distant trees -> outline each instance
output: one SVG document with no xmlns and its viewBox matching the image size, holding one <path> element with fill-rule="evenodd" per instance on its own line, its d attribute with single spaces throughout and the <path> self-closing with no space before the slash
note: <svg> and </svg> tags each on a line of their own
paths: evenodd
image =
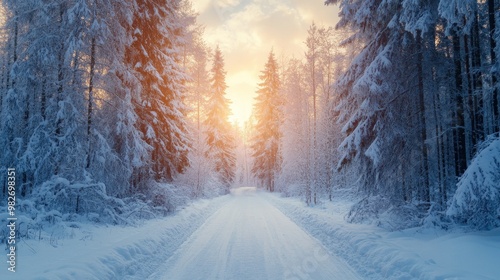
<svg viewBox="0 0 500 280">
<path fill-rule="evenodd" d="M 280 95 L 280 81 L 278 73 L 278 65 L 273 52 L 271 51 L 266 62 L 265 67 L 260 76 L 261 81 L 257 93 L 256 102 L 254 106 L 255 124 L 255 134 L 251 140 L 251 145 L 253 161 L 252 173 L 260 181 L 261 185 L 271 192 L 275 190 L 275 184 L 277 176 L 281 169 L 281 163 L 282 159 L 281 150 L 281 136 L 282 138 L 281 126 L 283 121 L 282 110 L 282 99 Z"/>
<path fill-rule="evenodd" d="M 297 59 L 292 59 L 282 66 L 284 69 L 284 77 L 282 82 L 283 116 L 283 122 L 281 129 L 283 134 L 282 138 L 281 151 L 283 159 L 281 171 L 278 174 L 277 190 L 289 195 L 301 195 L 310 201 L 310 160 L 310 130 L 309 105 L 307 93 L 305 89 L 305 79 L 303 71 L 303 63 Z"/>
<path fill-rule="evenodd" d="M 226 193 L 235 181 L 236 165 L 235 149 L 238 144 L 234 134 L 234 129 L 228 118 L 230 114 L 229 101 L 226 97 L 226 86 L 223 54 L 218 46 L 213 52 L 203 40 L 202 26 L 196 26 L 191 32 L 193 43 L 185 48 L 183 63 L 186 70 L 191 78 L 186 82 L 187 92 L 185 99 L 188 109 L 187 123 L 190 129 L 190 135 L 193 139 L 192 148 L 188 154 L 191 165 L 187 168 L 186 172 L 177 178 L 177 183 L 192 189 L 194 197 L 212 196 Z"/>
<path fill-rule="evenodd" d="M 317 203 L 320 196 L 327 196 L 331 199 L 331 189 L 336 183 L 338 175 L 333 176 L 334 167 L 332 163 L 337 155 L 331 149 L 339 140 L 338 129 L 331 121 L 330 103 L 338 100 L 335 96 L 331 84 L 337 79 L 350 55 L 343 47 L 337 46 L 342 38 L 331 29 L 313 23 L 308 30 L 308 35 L 305 42 L 306 50 L 303 62 L 295 57 L 282 63 L 283 79 L 281 89 L 281 96 L 283 109 L 282 146 L 283 167 L 279 175 L 278 189 L 289 194 L 299 194 L 304 197 L 307 203 Z"/>
</svg>

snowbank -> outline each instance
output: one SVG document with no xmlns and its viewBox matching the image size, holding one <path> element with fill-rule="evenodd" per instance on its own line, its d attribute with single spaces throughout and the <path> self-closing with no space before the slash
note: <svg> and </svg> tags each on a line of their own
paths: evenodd
<svg viewBox="0 0 500 280">
<path fill-rule="evenodd" d="M 0 271 L 0 279 L 97 279 L 145 279 L 163 262 L 174 253 L 177 248 L 213 213 L 227 200 L 229 196 L 225 196 L 209 200 L 200 200 L 193 203 L 171 216 L 161 219 L 150 220 L 137 227 L 127 227 L 119 226 L 99 227 L 88 224 L 77 224 L 67 238 L 59 238 L 53 235 L 48 241 L 21 240 L 18 246 L 18 254 L 17 272 L 14 273 L 7 271 L 7 264 Z M 52 233 L 57 234 L 57 228 Z"/>
<path fill-rule="evenodd" d="M 340 198 L 335 199 L 333 203 L 328 203 L 312 208 L 297 199 L 284 199 L 271 194 L 267 197 L 286 215 L 311 235 L 319 240 L 330 252 L 343 258 L 361 274 L 368 279 L 496 279 L 500 273 L 500 268 L 497 264 L 500 250 L 500 229 L 485 233 L 450 233 L 434 229 L 412 229 L 396 232 L 390 232 L 373 225 L 348 224 L 344 219 L 352 204 Z"/>
<path fill-rule="evenodd" d="M 486 146 L 476 155 L 458 183 L 456 192 L 453 197 L 449 208 L 446 214 L 459 223 L 466 224 L 477 229 L 489 229 L 500 226 L 500 138 L 494 138 L 492 137 L 482 145 Z"/>
</svg>

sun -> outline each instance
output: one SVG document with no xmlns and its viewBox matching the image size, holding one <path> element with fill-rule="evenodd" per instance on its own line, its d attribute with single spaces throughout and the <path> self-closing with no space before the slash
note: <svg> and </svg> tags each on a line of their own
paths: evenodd
<svg viewBox="0 0 500 280">
<path fill-rule="evenodd" d="M 248 94 L 246 95 L 230 94 L 230 93 L 226 95 L 230 101 L 230 105 L 231 113 L 229 117 L 230 123 L 234 124 L 242 128 L 247 120 L 249 119 L 252 111 L 253 105 L 253 98 L 248 98 Z"/>
<path fill-rule="evenodd" d="M 258 82 L 258 77 L 254 77 L 249 73 L 237 73 L 239 74 L 228 75 L 227 83 L 226 98 L 229 98 L 231 113 L 229 117 L 230 122 L 239 126 L 239 127 L 243 127 L 246 121 L 250 118 L 254 103 L 255 93 Z"/>
</svg>

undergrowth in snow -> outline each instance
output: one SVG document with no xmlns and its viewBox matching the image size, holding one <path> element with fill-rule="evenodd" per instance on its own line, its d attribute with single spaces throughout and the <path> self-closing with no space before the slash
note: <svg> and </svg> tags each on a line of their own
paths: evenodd
<svg viewBox="0 0 500 280">
<path fill-rule="evenodd" d="M 74 279 L 98 280 L 105 279 L 144 279 L 150 274 L 164 261 L 213 213 L 227 200 L 228 195 L 210 200 L 199 200 L 188 205 L 172 215 L 158 219 L 136 222 L 134 226 L 119 225 L 115 226 L 105 225 L 96 226 L 89 223 L 68 222 L 55 224 L 33 234 L 41 234 L 38 238 L 21 239 L 18 245 L 18 265 L 16 273 L 12 273 L 4 269 L 0 270 L 0 279 L 37 279 L 41 280 Z"/>
<path fill-rule="evenodd" d="M 145 220 L 163 217 L 171 213 L 192 199 L 186 189 L 174 185 L 154 183 L 147 193 L 139 193 L 122 199 L 106 195 L 106 186 L 101 183 L 72 183 L 67 179 L 59 177 L 54 177 L 49 181 L 45 182 L 37 193 L 31 195 L 25 199 L 17 198 L 16 203 L 17 231 L 16 239 L 52 240 L 69 235 L 75 228 L 79 228 L 86 223 L 101 225 L 138 225 Z M 0 230 L 0 242 L 7 245 L 8 228 L 3 226 Z M 0 212 L 0 219 L 7 221 L 8 211 Z"/>
<path fill-rule="evenodd" d="M 449 208 L 446 214 L 459 223 L 466 224 L 476 229 L 489 229 L 500 226 L 500 138 L 498 137 L 490 137 L 480 148 L 480 150 L 463 175 L 457 185 L 457 191 L 453 197 Z"/>
</svg>

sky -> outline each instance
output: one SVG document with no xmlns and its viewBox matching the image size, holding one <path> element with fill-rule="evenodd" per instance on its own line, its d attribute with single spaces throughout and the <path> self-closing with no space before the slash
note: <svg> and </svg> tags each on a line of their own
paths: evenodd
<svg viewBox="0 0 500 280">
<path fill-rule="evenodd" d="M 273 49 L 278 60 L 282 57 L 293 57 L 302 58 L 305 51 L 304 42 L 307 36 L 307 30 L 313 21 L 318 25 L 334 26 L 338 19 L 337 15 L 338 11 L 337 7 L 324 5 L 324 0 L 193 0 L 193 8 L 199 13 L 198 22 L 205 26 L 205 39 L 209 45 L 213 47 L 219 45 L 225 58 L 226 82 L 228 86 L 227 97 L 231 102 L 232 115 L 230 120 L 241 125 L 247 120 L 251 113 L 259 81 L 260 71 L 264 68 L 269 52 Z"/>
</svg>

